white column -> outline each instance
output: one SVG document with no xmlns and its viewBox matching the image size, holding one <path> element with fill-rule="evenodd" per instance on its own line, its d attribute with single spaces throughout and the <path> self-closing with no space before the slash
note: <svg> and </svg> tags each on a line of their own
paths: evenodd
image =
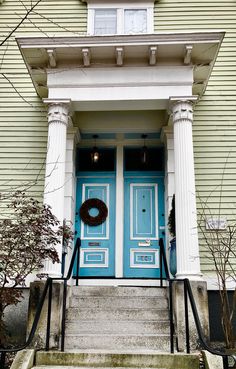
<svg viewBox="0 0 236 369">
<path fill-rule="evenodd" d="M 192 128 L 193 118 L 193 102 L 196 98 L 185 98 L 171 99 L 172 107 L 173 124 L 174 132 L 174 150 L 175 172 L 175 202 L 177 257 L 177 278 L 187 278 L 198 281 L 201 277 L 198 240 L 197 225 L 196 197 L 195 192 L 194 158 L 193 153 Z"/>
<path fill-rule="evenodd" d="M 69 120 L 69 100 L 59 101 L 51 101 L 48 99 L 43 100 L 48 104 L 48 141 L 46 163 L 45 179 L 44 198 L 44 203 L 51 206 L 51 210 L 60 222 L 62 224 L 64 216 L 64 204 L 65 182 L 66 143 L 67 128 Z M 61 276 L 61 263 L 54 263 L 46 260 L 43 272 L 51 276 Z M 57 250 L 60 260 L 62 255 L 62 244 L 58 242 Z"/>
</svg>

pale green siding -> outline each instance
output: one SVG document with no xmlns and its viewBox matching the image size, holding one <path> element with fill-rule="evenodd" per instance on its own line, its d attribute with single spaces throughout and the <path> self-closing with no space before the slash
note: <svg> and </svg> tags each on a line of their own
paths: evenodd
<svg viewBox="0 0 236 369">
<path fill-rule="evenodd" d="M 218 207 L 219 193 L 223 177 L 222 200 L 222 212 L 228 215 L 236 213 L 236 135 L 236 5 L 235 0 L 216 1 L 212 0 L 159 0 L 155 5 L 155 31 L 226 30 L 226 35 L 217 59 L 206 93 L 195 109 L 194 129 L 194 141 L 196 180 L 198 193 L 201 198 L 207 197 L 211 194 L 209 201 L 213 209 Z M 44 175 L 43 166 L 46 152 L 47 130 L 46 110 L 36 94 L 18 49 L 14 40 L 16 36 L 54 36 L 63 35 L 70 36 L 86 34 L 86 5 L 77 0 L 42 0 L 36 9 L 37 14 L 33 13 L 14 34 L 4 46 L 0 47 L 0 72 L 5 74 L 9 81 L 0 74 L 0 189 L 5 190 L 27 183 L 34 185 L 30 188 L 33 194 L 40 197 L 42 193 Z M 25 14 L 26 10 L 20 0 L 5 0 L 0 6 L 0 30 L 1 40 L 11 31 Z M 209 267 L 207 260 L 203 261 L 203 269 L 208 271 Z M 24 1 L 25 7 L 30 7 L 32 1 Z"/>
<path fill-rule="evenodd" d="M 15 37 L 24 36 L 51 36 L 68 35 L 68 36 L 85 34 L 87 14 L 86 5 L 77 0 L 42 0 L 35 10 L 38 14 L 32 13 L 29 17 L 6 43 L 0 47 L 0 150 L 0 188 L 3 193 L 13 188 L 25 188 L 29 186 L 33 196 L 41 197 L 44 183 L 44 165 L 47 141 L 47 126 L 46 109 L 36 93 L 15 41 Z M 22 4 L 29 8 L 32 1 L 6 0 L 0 5 L 0 41 L 15 27 L 25 14 L 26 10 Z M 0 210 L 2 216 L 4 211 Z M 6 78 L 1 74 L 5 74 Z"/>
</svg>

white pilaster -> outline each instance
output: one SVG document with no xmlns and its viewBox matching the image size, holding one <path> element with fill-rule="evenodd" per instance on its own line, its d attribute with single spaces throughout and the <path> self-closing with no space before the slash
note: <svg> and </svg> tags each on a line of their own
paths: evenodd
<svg viewBox="0 0 236 369">
<path fill-rule="evenodd" d="M 168 216 L 170 212 L 173 194 L 175 193 L 175 180 L 174 157 L 174 144 L 173 131 L 173 127 L 168 126 L 164 126 L 162 129 L 161 135 L 161 139 L 165 146 L 165 159 L 166 157 L 165 166 L 165 177 L 164 181 L 165 187 L 165 210 L 166 218 L 165 222 L 166 226 L 166 229 L 168 229 Z M 166 237 L 168 245 L 171 237 Z"/>
<path fill-rule="evenodd" d="M 174 135 L 174 150 L 175 172 L 175 201 L 176 231 L 177 253 L 177 278 L 187 278 L 198 281 L 201 277 L 198 240 L 197 225 L 196 197 L 195 192 L 194 158 L 193 153 L 192 128 L 193 118 L 193 102 L 197 99 L 194 97 L 188 98 L 171 98 Z"/>
<path fill-rule="evenodd" d="M 65 180 L 64 205 L 64 219 L 66 219 L 67 225 L 70 226 L 72 231 L 74 231 L 75 206 L 76 194 L 76 146 L 80 140 L 80 133 L 78 128 L 73 128 L 69 127 L 67 131 L 66 154 Z M 73 247 L 67 249 L 68 253 L 65 260 L 65 269 L 67 272 L 73 251 Z"/>
<path fill-rule="evenodd" d="M 115 272 L 116 278 L 123 278 L 123 238 L 124 234 L 123 223 L 124 215 L 123 211 L 124 197 L 124 191 L 123 168 L 123 145 L 118 145 L 117 148 L 117 158 L 116 165 L 117 169 L 116 178 L 116 250 L 115 254 L 116 260 L 116 265 Z"/>
<path fill-rule="evenodd" d="M 69 120 L 69 100 L 57 101 L 51 101 L 47 99 L 43 102 L 49 104 L 48 109 L 48 141 L 46 163 L 44 198 L 44 203 L 50 205 L 52 212 L 62 224 L 64 216 L 64 204 L 65 182 L 66 143 L 67 128 Z M 51 276 L 61 276 L 61 263 L 54 263 L 46 260 L 43 272 Z M 62 244 L 58 242 L 57 250 L 60 260 L 62 255 Z"/>
</svg>

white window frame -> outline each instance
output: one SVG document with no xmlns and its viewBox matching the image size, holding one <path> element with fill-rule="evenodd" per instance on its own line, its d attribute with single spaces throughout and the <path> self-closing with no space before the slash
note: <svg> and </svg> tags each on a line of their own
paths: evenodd
<svg viewBox="0 0 236 369">
<path fill-rule="evenodd" d="M 88 2 L 88 8 L 87 31 L 87 35 L 94 35 L 94 29 L 95 9 L 117 9 L 117 31 L 116 35 L 121 35 L 125 34 L 124 31 L 124 24 L 125 10 L 132 10 L 130 9 L 137 10 L 147 10 L 147 33 L 154 33 L 154 1 L 136 1 L 132 1 L 128 3 L 124 2 L 111 3 L 108 1 L 99 2 L 101 1 L 94 1 Z"/>
</svg>

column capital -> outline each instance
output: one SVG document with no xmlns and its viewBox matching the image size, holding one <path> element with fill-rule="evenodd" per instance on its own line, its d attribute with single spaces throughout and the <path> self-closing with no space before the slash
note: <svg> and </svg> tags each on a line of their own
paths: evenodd
<svg viewBox="0 0 236 369">
<path fill-rule="evenodd" d="M 44 99 L 43 102 L 48 105 L 48 124 L 55 122 L 58 122 L 64 124 L 68 127 L 69 122 L 69 118 L 70 106 L 71 101 L 68 99 L 59 99 L 61 100 L 53 99 Z"/>
<path fill-rule="evenodd" d="M 169 99 L 169 107 L 171 110 L 171 107 L 177 104 L 185 102 L 194 104 L 198 101 L 199 97 L 196 95 L 193 95 L 189 96 L 171 96 Z"/>
<path fill-rule="evenodd" d="M 184 120 L 184 121 L 188 121 L 192 123 L 193 119 L 193 107 L 199 98 L 196 96 L 190 96 L 188 97 L 171 97 L 169 101 L 169 109 L 172 116 L 173 123 L 175 123 Z"/>
</svg>

